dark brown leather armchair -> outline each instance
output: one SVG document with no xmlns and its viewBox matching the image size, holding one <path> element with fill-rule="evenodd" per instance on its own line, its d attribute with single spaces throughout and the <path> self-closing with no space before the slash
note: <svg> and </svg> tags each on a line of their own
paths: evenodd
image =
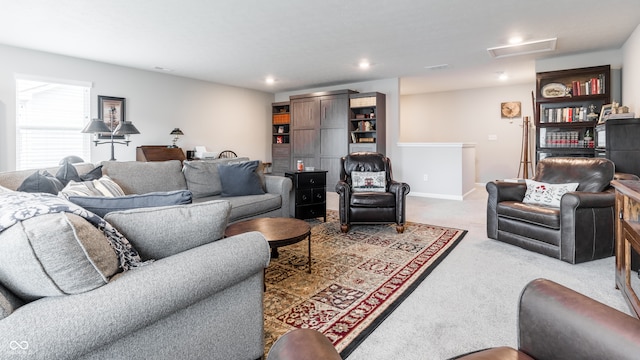
<svg viewBox="0 0 640 360">
<path fill-rule="evenodd" d="M 382 154 L 373 152 L 356 152 L 341 158 L 341 170 L 340 179 L 335 189 L 339 196 L 339 213 L 342 232 L 347 232 L 351 224 L 396 223 L 396 232 L 403 233 L 405 224 L 405 207 L 406 195 L 411 191 L 408 184 L 393 180 L 390 160 Z M 379 172 L 384 171 L 386 175 L 385 192 L 366 191 L 362 192 L 354 192 L 352 185 L 352 171 L 365 172 Z"/>
<path fill-rule="evenodd" d="M 547 279 L 537 279 L 529 283 L 521 293 L 518 311 L 518 349 L 507 347 L 492 348 L 453 358 L 460 360 L 527 360 L 575 359 L 588 360 L 615 359 L 619 360 L 638 359 L 640 352 L 640 320 L 623 313 Z"/>
<path fill-rule="evenodd" d="M 561 199 L 559 208 L 522 203 L 526 190 L 526 184 L 494 181 L 485 184 L 488 192 L 487 215 L 487 237 L 511 244 L 574 264 L 611 256 L 614 249 L 614 206 L 615 196 L 609 185 L 614 176 L 614 164 L 605 158 L 560 158 L 556 157 L 539 160 L 533 180 L 553 184 L 559 184 L 575 182 L 579 183 L 577 191 L 564 194 Z"/>
</svg>

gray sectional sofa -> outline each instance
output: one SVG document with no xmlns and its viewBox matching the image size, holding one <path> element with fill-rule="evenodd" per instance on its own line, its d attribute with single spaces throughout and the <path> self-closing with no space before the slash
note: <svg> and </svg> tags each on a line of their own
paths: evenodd
<svg viewBox="0 0 640 360">
<path fill-rule="evenodd" d="M 290 179 L 265 175 L 266 194 L 230 197 L 194 192 L 194 204 L 135 209 L 110 212 L 103 218 L 126 237 L 144 261 L 152 259 L 150 263 L 124 272 L 116 271 L 113 264 L 119 258 L 103 248 L 98 252 L 98 243 L 104 245 L 105 237 L 84 219 L 68 213 L 47 214 L 24 220 L 0 233 L 0 358 L 5 359 L 257 359 L 263 356 L 263 272 L 269 262 L 269 245 L 260 233 L 252 232 L 223 239 L 224 228 L 232 221 L 260 216 L 288 216 Z M 103 162 L 103 172 L 119 184 L 127 194 L 188 189 L 188 183 L 179 160 L 154 163 L 128 162 Z M 14 190 L 34 170 L 0 173 L 0 186 Z M 93 164 L 77 164 L 78 174 L 94 169 Z M 48 169 L 53 175 L 57 169 Z"/>
</svg>

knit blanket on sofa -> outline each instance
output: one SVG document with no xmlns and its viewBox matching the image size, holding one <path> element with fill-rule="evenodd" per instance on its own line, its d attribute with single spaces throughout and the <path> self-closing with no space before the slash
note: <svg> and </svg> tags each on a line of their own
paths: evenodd
<svg viewBox="0 0 640 360">
<path fill-rule="evenodd" d="M 85 219 L 98 229 L 104 233 L 118 257 L 120 268 L 124 271 L 144 265 L 150 261 L 143 262 L 139 255 L 126 238 L 111 225 L 99 216 L 85 209 L 55 195 L 43 193 L 12 192 L 0 192 L 0 232 L 5 230 L 21 221 L 29 219 L 40 215 L 63 212 L 75 214 Z"/>
</svg>

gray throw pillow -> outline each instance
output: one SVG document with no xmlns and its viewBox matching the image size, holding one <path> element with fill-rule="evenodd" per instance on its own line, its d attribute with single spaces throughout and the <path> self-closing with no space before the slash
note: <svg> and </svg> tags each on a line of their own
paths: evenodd
<svg viewBox="0 0 640 360">
<path fill-rule="evenodd" d="M 218 170 L 218 166 L 222 164 L 234 164 L 249 161 L 249 158 L 230 158 L 207 160 L 184 161 L 182 170 L 187 184 L 187 188 L 192 191 L 194 199 L 211 196 L 220 195 L 222 191 L 222 186 Z"/>
<path fill-rule="evenodd" d="M 222 186 L 222 191 L 221 196 L 225 197 L 251 195 L 259 195 L 265 193 L 259 176 L 256 172 L 259 163 L 258 159 L 237 164 L 225 165 L 219 165 L 218 170 Z"/>
<path fill-rule="evenodd" d="M 77 182 L 81 182 L 82 180 L 78 173 L 76 168 L 70 162 L 66 162 L 57 170 L 55 177 L 60 180 L 63 186 L 65 186 L 72 180 Z"/>
<path fill-rule="evenodd" d="M 194 204 L 110 212 L 105 216 L 105 220 L 113 226 L 128 239 L 138 252 L 143 260 L 152 259 L 161 259 L 222 238 L 226 227 L 231 210 L 231 204 L 225 200 L 214 200 Z"/>
<path fill-rule="evenodd" d="M 78 175 L 81 179 L 81 181 L 89 181 L 96 180 L 100 179 L 103 175 L 102 170 L 102 165 L 100 165 L 85 174 Z"/>
<path fill-rule="evenodd" d="M 12 226 L 0 233 L 0 283 L 17 296 L 28 301 L 43 297 L 82 293 L 96 288 L 108 283 L 110 277 L 119 270 L 118 257 L 104 233 L 86 220 L 77 215 L 69 213 L 53 213 L 33 217 Z"/>
<path fill-rule="evenodd" d="M 178 190 L 167 192 L 155 192 L 137 195 L 130 195 L 115 197 L 91 196 L 69 196 L 68 200 L 75 204 L 80 206 L 87 210 L 92 212 L 103 218 L 108 212 L 132 209 L 165 206 L 190 204 L 192 201 L 192 193 L 188 190 Z"/>
<path fill-rule="evenodd" d="M 31 175 L 25 178 L 21 185 L 18 187 L 17 191 L 20 191 L 32 193 L 47 193 L 56 195 L 61 190 L 65 187 L 60 180 L 55 177 L 45 170 L 41 171 L 37 171 Z"/>
</svg>

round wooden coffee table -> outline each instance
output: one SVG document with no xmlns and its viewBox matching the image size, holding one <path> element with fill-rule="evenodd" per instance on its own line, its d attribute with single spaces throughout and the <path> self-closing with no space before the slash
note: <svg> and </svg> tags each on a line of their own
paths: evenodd
<svg viewBox="0 0 640 360">
<path fill-rule="evenodd" d="M 278 248 L 299 242 L 306 238 L 308 239 L 308 272 L 311 273 L 311 229 L 309 224 L 302 220 L 294 218 L 259 218 L 241 221 L 229 225 L 225 230 L 225 236 L 228 237 L 246 232 L 255 231 L 261 232 L 268 242 L 271 249 L 271 255 L 274 259 L 278 257 Z"/>
</svg>

